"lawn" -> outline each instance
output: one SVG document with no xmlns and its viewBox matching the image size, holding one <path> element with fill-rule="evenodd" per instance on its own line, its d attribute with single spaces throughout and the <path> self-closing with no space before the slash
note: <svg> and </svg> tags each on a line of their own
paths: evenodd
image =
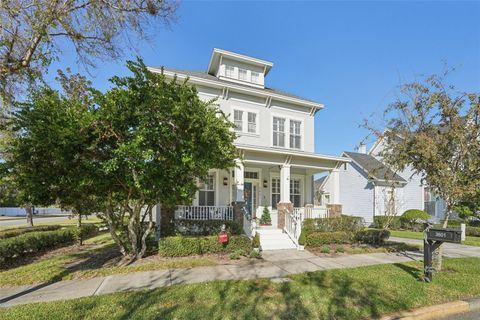
<svg viewBox="0 0 480 320">
<path fill-rule="evenodd" d="M 58 254 L 47 253 L 47 257 L 34 261 L 30 263 L 6 270 L 0 272 L 0 287 L 6 287 L 64 280 L 84 278 L 90 278 L 108 275 L 160 269 L 175 268 L 184 268 L 204 266 L 211 266 L 217 263 L 210 258 L 204 258 L 163 259 L 148 263 L 142 263 L 121 267 L 113 265 L 104 266 L 98 263 L 102 261 L 118 254 L 109 233 L 105 233 L 87 240 L 84 242 L 85 246 L 84 249 L 74 246 L 58 249 Z"/>
<path fill-rule="evenodd" d="M 405 231 L 391 230 L 391 236 L 395 237 L 399 237 L 406 238 L 423 240 L 423 232 L 407 231 Z M 466 239 L 462 244 L 474 246 L 480 246 L 480 237 L 477 237 L 467 236 Z"/>
<path fill-rule="evenodd" d="M 37 220 L 34 216 L 34 226 L 54 225 L 69 226 L 77 225 L 78 221 L 78 219 L 77 218 L 67 219 L 51 220 L 47 222 L 42 222 L 42 218 L 37 218 Z M 87 219 L 82 219 L 83 223 L 100 223 L 103 221 L 102 220 L 96 217 L 90 217 Z M 0 231 L 2 231 L 14 229 L 19 228 L 23 228 L 27 227 L 25 222 L 25 225 L 17 226 L 0 226 Z M 18 220 L 25 220 L 25 217 L 22 217 L 22 219 L 15 219 Z"/>
<path fill-rule="evenodd" d="M 354 319 L 376 317 L 387 313 L 464 298 L 472 297 L 480 295 L 480 258 L 467 258 L 465 259 L 449 259 L 445 261 L 446 272 L 435 274 L 433 283 L 428 284 L 418 280 L 423 266 L 418 262 L 389 265 L 381 265 L 341 270 L 331 270 L 295 275 L 289 281 L 275 282 L 265 279 L 237 281 L 219 281 L 207 283 L 175 286 L 152 290 L 122 293 L 83 298 L 67 301 L 25 305 L 4 309 L 0 315 L 0 319 L 105 319 L 108 314 L 108 319 L 249 319 L 253 318 L 266 319 Z"/>
</svg>

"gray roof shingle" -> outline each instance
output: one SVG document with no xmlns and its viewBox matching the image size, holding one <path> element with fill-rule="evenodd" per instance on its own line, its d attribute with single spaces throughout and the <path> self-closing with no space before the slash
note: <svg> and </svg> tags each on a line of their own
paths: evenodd
<svg viewBox="0 0 480 320">
<path fill-rule="evenodd" d="M 345 154 L 366 171 L 368 175 L 376 180 L 390 181 L 401 182 L 407 182 L 406 180 L 394 172 L 388 167 L 371 155 L 362 153 L 350 152 L 343 152 Z"/>
<path fill-rule="evenodd" d="M 205 72 L 201 71 L 184 70 L 169 68 L 164 68 L 165 71 L 169 71 L 171 72 L 200 78 L 226 84 L 231 84 L 231 82 L 224 80 L 219 79 L 216 77 Z M 277 89 L 266 87 L 263 89 L 259 89 L 269 92 L 282 95 L 293 98 L 303 100 L 317 104 L 320 103 L 297 95 L 296 95 Z M 235 85 L 242 86 L 247 88 L 251 88 L 251 86 L 235 83 Z"/>
</svg>

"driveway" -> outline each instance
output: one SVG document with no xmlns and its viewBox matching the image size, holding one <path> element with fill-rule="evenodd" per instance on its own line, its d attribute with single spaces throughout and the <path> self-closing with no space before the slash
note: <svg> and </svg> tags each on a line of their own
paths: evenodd
<svg viewBox="0 0 480 320">
<path fill-rule="evenodd" d="M 471 246 L 459 244 L 449 243 L 442 244 L 444 254 L 448 256 L 453 258 L 472 257 L 480 257 L 480 247 L 475 246 Z M 419 245 L 423 246 L 423 240 L 412 239 L 395 237 L 390 237 L 389 240 L 397 242 L 402 242 L 410 244 Z"/>
</svg>

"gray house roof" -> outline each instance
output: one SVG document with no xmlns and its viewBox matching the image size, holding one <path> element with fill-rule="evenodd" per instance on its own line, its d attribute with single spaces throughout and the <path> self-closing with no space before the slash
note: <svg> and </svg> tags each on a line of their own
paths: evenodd
<svg viewBox="0 0 480 320">
<path fill-rule="evenodd" d="M 368 154 L 352 152 L 344 152 L 345 155 L 353 160 L 357 164 L 372 178 L 376 180 L 383 181 L 391 181 L 404 183 L 408 182 L 406 180 L 394 172 L 388 167 L 374 157 Z"/>
<path fill-rule="evenodd" d="M 174 73 L 183 74 L 188 76 L 201 78 L 207 80 L 213 81 L 224 84 L 232 84 L 225 80 L 218 79 L 218 78 L 203 71 L 182 70 L 178 69 L 168 68 L 164 68 L 165 71 L 173 72 Z M 317 103 L 319 102 L 286 92 L 281 90 L 268 87 L 263 88 L 265 89 L 261 89 L 261 90 L 293 98 L 308 101 L 313 103 Z M 251 88 L 250 86 L 242 84 L 234 83 L 236 85 L 242 86 L 246 88 Z"/>
<path fill-rule="evenodd" d="M 324 176 L 314 181 L 314 185 L 315 189 L 316 190 L 321 187 L 327 178 L 329 176 L 325 175 L 327 176 Z"/>
</svg>

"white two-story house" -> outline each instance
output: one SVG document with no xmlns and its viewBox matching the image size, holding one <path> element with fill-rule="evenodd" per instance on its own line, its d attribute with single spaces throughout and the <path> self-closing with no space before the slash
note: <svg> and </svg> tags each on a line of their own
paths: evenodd
<svg viewBox="0 0 480 320">
<path fill-rule="evenodd" d="M 202 219 L 217 218 L 231 218 L 234 214 L 236 203 L 244 203 L 247 213 L 254 217 L 260 217 L 265 206 L 271 211 L 273 228 L 285 229 L 285 207 L 290 215 L 313 206 L 313 183 L 315 174 L 331 171 L 350 160 L 340 157 L 314 153 L 314 117 L 324 106 L 320 103 L 282 91 L 270 88 L 266 85 L 267 77 L 273 66 L 271 62 L 219 49 L 214 49 L 206 71 L 192 71 L 164 68 L 164 74 L 168 77 L 176 77 L 181 81 L 189 77 L 189 83 L 196 86 L 200 99 L 207 100 L 217 98 L 216 103 L 230 118 L 234 124 L 237 137 L 235 144 L 238 150 L 239 157 L 236 162 L 237 166 L 228 171 L 212 169 L 207 180 L 201 184 L 192 205 L 178 206 L 177 217 Z M 317 212 L 327 213 L 327 207 L 313 209 Z M 161 68 L 149 68 L 155 72 L 161 72 Z M 340 211 L 339 207 L 332 206 L 333 210 Z M 313 210 L 307 209 L 309 215 Z"/>
</svg>

